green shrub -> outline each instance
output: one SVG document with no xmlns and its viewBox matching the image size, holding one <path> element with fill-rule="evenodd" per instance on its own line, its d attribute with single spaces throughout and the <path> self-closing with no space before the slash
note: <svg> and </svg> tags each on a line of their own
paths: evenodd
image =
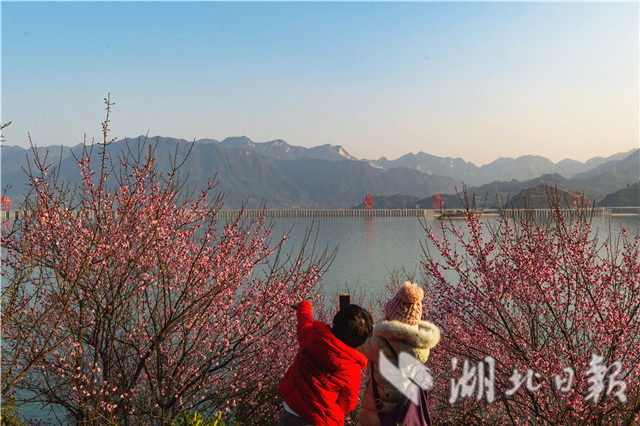
<svg viewBox="0 0 640 426">
<path fill-rule="evenodd" d="M 227 423 L 223 420 L 222 416 L 222 412 L 220 411 L 212 417 L 204 418 L 201 413 L 196 411 L 190 412 L 183 413 L 181 417 L 171 425 L 174 426 L 227 426 Z"/>
<path fill-rule="evenodd" d="M 0 418 L 0 422 L 1 426 L 21 426 L 26 423 L 22 422 L 16 410 L 16 404 L 14 398 L 5 398 L 1 401 Z"/>
</svg>

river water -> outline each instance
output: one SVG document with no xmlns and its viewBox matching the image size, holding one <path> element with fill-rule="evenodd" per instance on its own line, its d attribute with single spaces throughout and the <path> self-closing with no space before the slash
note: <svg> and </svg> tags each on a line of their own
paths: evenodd
<svg viewBox="0 0 640 426">
<path fill-rule="evenodd" d="M 423 228 L 423 223 L 437 230 L 441 223 L 436 217 L 421 218 L 377 217 L 374 218 L 337 218 L 295 219 L 277 218 L 274 227 L 273 236 L 281 235 L 293 226 L 286 246 L 293 250 L 300 245 L 306 229 L 313 226 L 317 231 L 317 246 L 322 247 L 327 246 L 330 250 L 337 249 L 337 256 L 323 277 L 321 284 L 326 296 L 330 299 L 347 290 L 354 295 L 364 292 L 365 301 L 369 302 L 383 292 L 394 271 L 401 271 L 399 279 L 413 278 L 417 281 L 421 280 L 420 262 L 423 255 L 421 244 L 426 244 L 426 234 Z M 621 228 L 627 229 L 630 235 L 640 234 L 640 216 L 595 216 L 592 224 L 600 239 L 604 239 L 610 232 L 614 235 L 619 234 Z M 497 217 L 487 217 L 483 220 L 497 221 Z M 456 226 L 464 226 L 464 221 L 455 221 Z"/>
</svg>

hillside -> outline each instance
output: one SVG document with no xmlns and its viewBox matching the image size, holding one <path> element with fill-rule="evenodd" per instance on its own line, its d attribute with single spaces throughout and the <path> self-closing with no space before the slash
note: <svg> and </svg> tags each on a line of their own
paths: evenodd
<svg viewBox="0 0 640 426">
<path fill-rule="evenodd" d="M 509 200 L 508 207 L 521 208 L 526 207 L 536 209 L 548 209 L 553 207 L 549 205 L 548 192 L 550 189 L 556 193 L 560 208 L 575 208 L 583 204 L 584 194 L 577 192 L 570 191 L 560 188 L 551 188 L 545 184 L 526 188 L 519 192 L 516 196 Z M 592 200 L 585 200 L 588 205 L 592 205 Z"/>
<path fill-rule="evenodd" d="M 598 206 L 603 207 L 627 207 L 631 206 L 635 207 L 640 206 L 640 182 L 637 182 L 632 185 L 628 185 L 624 188 L 614 193 L 607 195 L 602 201 L 598 203 Z"/>
<path fill-rule="evenodd" d="M 314 159 L 276 160 L 277 165 L 287 178 L 304 190 L 314 201 L 316 207 L 325 208 L 350 207 L 360 202 L 366 194 L 390 195 L 396 193 L 413 193 L 422 196 L 435 192 L 454 189 L 454 183 L 452 179 L 434 176 L 429 176 L 412 169 L 395 169 L 386 171 L 375 168 L 367 163 L 360 161 L 341 161 L 335 162 Z"/>
<path fill-rule="evenodd" d="M 258 154 L 248 151 L 236 150 L 216 144 L 195 144 L 181 171 L 181 175 L 187 180 L 188 188 L 204 188 L 209 180 L 215 178 L 218 183 L 216 190 L 225 194 L 226 207 L 239 207 L 245 202 L 248 208 L 258 207 L 263 199 L 267 199 L 270 206 L 293 205 L 301 205 L 308 206 L 312 204 L 306 194 L 286 177 L 271 161 Z M 15 166 L 5 168 L 5 165 L 13 163 L 23 165 L 27 150 L 8 150 L 2 149 L 2 183 L 12 185 L 6 194 L 14 200 L 15 205 L 19 204 L 22 195 L 28 189 L 26 176 L 20 168 Z M 156 153 L 157 166 L 162 171 L 168 171 L 177 146 L 179 159 L 185 157 L 191 144 L 186 141 L 169 138 L 157 138 Z M 80 176 L 76 160 L 68 154 L 61 163 L 61 179 L 72 185 L 79 183 Z M 108 148 L 112 161 L 116 163 L 121 151 L 126 148 L 126 142 L 122 140 L 112 143 Z M 57 149 L 51 149 L 49 160 L 57 164 Z M 97 165 L 98 149 L 94 149 L 91 157 L 94 165 Z M 128 142 L 135 151 L 137 142 L 133 140 Z M 81 153 L 81 146 L 72 149 L 77 153 Z"/>
<path fill-rule="evenodd" d="M 566 188 L 570 182 L 559 174 L 547 174 L 534 179 L 525 181 L 519 181 L 514 179 L 507 181 L 497 181 L 477 187 L 467 187 L 467 194 L 471 200 L 475 195 L 477 205 L 485 205 L 486 208 L 496 208 L 504 204 L 526 188 L 539 186 L 544 184 Z M 456 209 L 463 207 L 460 197 L 462 196 L 462 187 L 458 187 L 458 192 L 441 194 L 441 197 L 447 199 L 445 208 Z M 434 203 L 434 195 L 419 201 L 420 208 L 432 208 Z"/>
<path fill-rule="evenodd" d="M 368 193 L 377 193 L 388 195 L 398 192 L 414 192 L 422 196 L 435 192 L 450 191 L 454 189 L 453 179 L 427 175 L 412 169 L 403 169 L 387 171 L 373 167 L 365 162 L 346 159 L 337 161 L 309 158 L 300 158 L 289 160 L 277 160 L 269 158 L 255 150 L 229 147 L 212 140 L 196 141 L 181 171 L 190 188 L 203 188 L 209 179 L 215 178 L 218 183 L 216 190 L 224 193 L 225 208 L 237 208 L 244 204 L 251 209 L 257 207 L 265 199 L 269 208 L 328 208 L 349 207 L 357 203 Z M 22 169 L 26 162 L 25 155 L 30 154 L 30 150 L 16 147 L 2 147 L 2 186 L 10 186 L 6 193 L 13 201 L 15 207 L 19 204 L 23 194 L 28 190 L 27 179 Z M 183 158 L 191 145 L 188 141 L 172 138 L 153 138 L 156 148 L 157 164 L 160 170 L 167 171 L 177 145 L 179 158 Z M 74 158 L 70 155 L 71 149 L 65 147 L 61 178 L 72 185 L 79 183 L 79 172 Z M 126 146 L 125 139 L 111 143 L 108 149 L 114 161 Z M 51 160 L 57 162 L 60 147 L 39 148 L 42 157 L 49 151 Z M 137 140 L 129 140 L 129 144 L 135 149 Z M 78 146 L 72 150 L 80 154 L 82 148 Z M 334 152 L 321 147 L 322 152 Z M 319 150 L 310 150 L 311 155 Z M 93 158 L 98 154 L 96 149 Z"/>
</svg>

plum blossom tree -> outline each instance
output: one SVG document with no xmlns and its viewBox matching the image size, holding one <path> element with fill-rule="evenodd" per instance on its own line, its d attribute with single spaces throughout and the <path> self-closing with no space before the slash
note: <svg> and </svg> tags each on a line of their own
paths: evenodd
<svg viewBox="0 0 640 426">
<path fill-rule="evenodd" d="M 75 189 L 60 179 L 60 166 L 53 167 L 33 149 L 33 166 L 27 170 L 32 188 L 22 207 L 23 214 L 3 236 L 3 320 L 2 397 L 17 393 L 56 407 L 75 423 L 153 424 L 169 421 L 192 409 L 209 415 L 222 410 L 229 419 L 270 422 L 278 411 L 276 389 L 295 352 L 295 317 L 286 307 L 302 298 L 320 304 L 322 297 L 316 284 L 333 256 L 325 251 L 317 251 L 310 239 L 295 253 L 282 250 L 287 237 L 273 238 L 263 216 L 251 219 L 242 212 L 225 223 L 217 217 L 223 198 L 214 192 L 213 182 L 200 192 L 188 191 L 179 173 L 181 164 L 176 148 L 168 174 L 157 169 L 154 144 L 144 139 L 128 144 L 115 161 L 108 134 L 110 99 L 105 99 L 107 112 L 101 144 L 84 144 L 82 152 L 75 154 L 81 181 Z"/>
<path fill-rule="evenodd" d="M 584 202 L 576 209 L 562 209 L 556 191 L 550 187 L 547 194 L 553 214 L 547 219 L 535 218 L 531 209 L 503 210 L 498 220 L 488 220 L 474 210 L 475 202 L 464 195 L 466 206 L 466 222 L 443 222 L 441 226 L 425 226 L 428 244 L 424 244 L 423 264 L 426 277 L 425 311 L 442 329 L 442 339 L 430 358 L 435 384 L 432 400 L 438 423 L 542 424 L 637 424 L 640 420 L 640 280 L 639 237 L 622 230 L 620 239 L 598 237 L 592 228 L 593 209 Z"/>
</svg>

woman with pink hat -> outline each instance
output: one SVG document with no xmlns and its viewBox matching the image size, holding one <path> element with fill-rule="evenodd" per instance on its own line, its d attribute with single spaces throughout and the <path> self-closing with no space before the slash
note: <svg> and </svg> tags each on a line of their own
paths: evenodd
<svg viewBox="0 0 640 426">
<path fill-rule="evenodd" d="M 361 401 L 359 412 L 359 421 L 361 425 L 379 426 L 400 401 L 406 400 L 403 391 L 397 388 L 398 382 L 391 383 L 389 379 L 394 380 L 380 368 L 380 359 L 383 355 L 387 360 L 397 367 L 399 354 L 404 352 L 412 356 L 418 363 L 423 364 L 427 361 L 430 350 L 440 341 L 440 329 L 432 323 L 422 319 L 422 303 L 424 296 L 424 291 L 416 284 L 405 282 L 398 290 L 394 297 L 386 303 L 383 310 L 384 320 L 374 326 L 372 335 L 363 345 L 358 348 L 368 358 L 369 362 L 365 377 L 366 389 Z"/>
</svg>

